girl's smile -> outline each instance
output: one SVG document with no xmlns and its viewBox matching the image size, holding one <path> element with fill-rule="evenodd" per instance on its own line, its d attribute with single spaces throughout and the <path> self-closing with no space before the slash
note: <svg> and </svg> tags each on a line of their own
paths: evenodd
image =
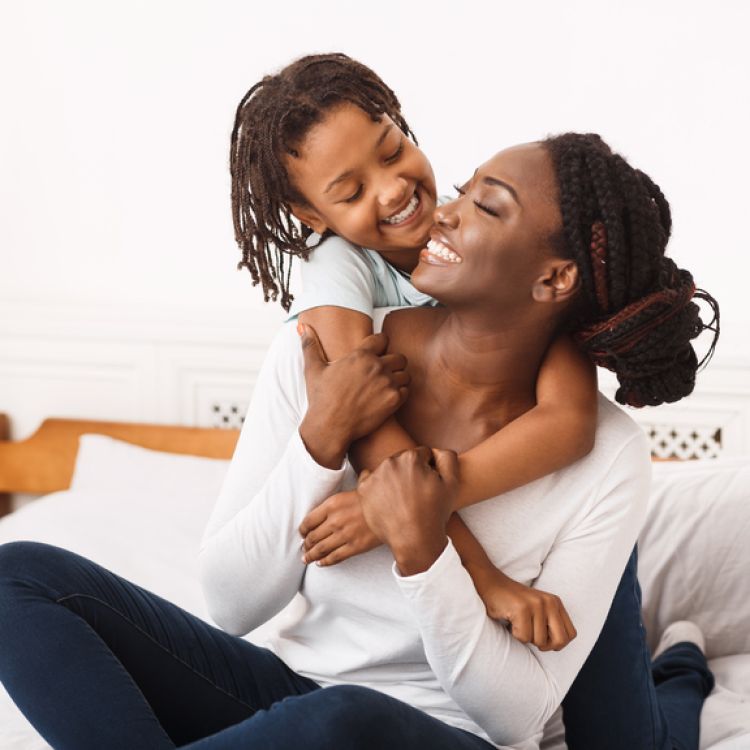
<svg viewBox="0 0 750 750">
<path fill-rule="evenodd" d="M 287 156 L 288 170 L 297 192 L 305 198 L 305 203 L 292 204 L 296 217 L 320 234 L 329 230 L 355 244 L 378 251 L 396 267 L 410 272 L 417 265 L 419 253 L 428 240 L 436 204 L 436 190 L 434 174 L 427 158 L 386 114 L 376 121 L 354 104 L 343 104 L 331 110 L 324 120 L 311 128 L 297 150 L 298 156 Z"/>
</svg>

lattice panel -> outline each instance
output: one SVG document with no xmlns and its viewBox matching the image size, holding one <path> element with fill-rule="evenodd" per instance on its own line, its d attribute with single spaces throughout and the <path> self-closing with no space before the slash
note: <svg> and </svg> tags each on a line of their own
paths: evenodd
<svg viewBox="0 0 750 750">
<path fill-rule="evenodd" d="M 248 408 L 248 404 L 231 401 L 215 401 L 211 404 L 210 423 L 208 426 L 226 429 L 241 429 Z"/>
<path fill-rule="evenodd" d="M 645 428 L 650 440 L 652 457 L 663 459 L 680 459 L 684 460 L 695 459 L 718 458 L 722 453 L 722 427 L 711 426 L 667 425 L 660 425 L 646 425 Z"/>
</svg>

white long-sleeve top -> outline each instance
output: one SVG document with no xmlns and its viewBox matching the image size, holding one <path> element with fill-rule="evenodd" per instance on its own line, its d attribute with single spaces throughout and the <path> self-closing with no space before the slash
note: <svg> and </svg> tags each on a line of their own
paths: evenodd
<svg viewBox="0 0 750 750">
<path fill-rule="evenodd" d="M 200 552 L 201 580 L 210 615 L 223 630 L 243 636 L 281 610 L 299 591 L 305 601 L 304 613 L 268 645 L 293 669 L 324 686 L 346 683 L 363 685 L 400 699 L 447 723 L 475 733 L 501 748 L 537 749 L 544 723 L 554 713 L 595 643 L 644 518 L 650 475 L 646 436 L 625 413 L 601 395 L 595 447 L 587 457 L 566 468 L 509 493 L 462 510 L 460 514 L 496 566 L 518 581 L 560 595 L 577 629 L 578 637 L 561 652 L 543 652 L 515 640 L 504 626 L 490 619 L 451 542 L 428 570 L 413 576 L 401 577 L 389 549 L 383 546 L 332 567 L 304 566 L 298 526 L 309 511 L 336 491 L 354 486 L 354 473 L 348 464 L 336 471 L 319 466 L 309 455 L 297 431 L 307 406 L 300 342 L 294 324 L 286 324 L 275 339 L 261 371 L 228 473 L 203 539 Z"/>
</svg>

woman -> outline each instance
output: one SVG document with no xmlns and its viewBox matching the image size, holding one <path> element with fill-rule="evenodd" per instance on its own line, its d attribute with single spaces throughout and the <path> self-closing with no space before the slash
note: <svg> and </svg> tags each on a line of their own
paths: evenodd
<svg viewBox="0 0 750 750">
<path fill-rule="evenodd" d="M 386 545 L 329 569 L 304 568 L 296 528 L 309 509 L 336 490 L 348 471 L 341 465 L 348 443 L 370 430 L 397 404 L 399 358 L 375 353 L 379 340 L 327 367 L 317 360 L 313 335 L 306 333 L 307 389 L 293 330 L 279 335 L 263 369 L 226 483 L 205 537 L 201 558 L 204 589 L 213 616 L 228 632 L 243 633 L 273 615 L 301 588 L 309 609 L 275 644 L 276 655 L 218 631 L 81 558 L 47 546 L 22 543 L 1 548 L 0 676 L 13 698 L 55 747 L 422 747 L 439 748 L 534 747 L 544 722 L 560 701 L 593 646 L 642 520 L 647 492 L 648 454 L 641 430 L 603 399 L 596 445 L 588 458 L 497 501 L 490 500 L 465 512 L 464 518 L 497 565 L 517 579 L 560 594 L 579 633 L 564 651 L 539 652 L 516 641 L 488 617 L 444 532 L 454 484 L 451 452 L 436 451 L 436 470 L 423 453 L 410 452 L 386 463 L 358 486 L 364 515 Z M 426 444 L 459 451 L 531 408 L 536 373 L 548 342 L 561 326 L 573 322 L 600 361 L 617 367 L 623 388 L 677 397 L 684 394 L 698 364 L 689 342 L 701 328 L 691 278 L 662 256 L 670 228 L 666 203 L 649 179 L 618 161 L 598 139 L 565 136 L 503 152 L 479 169 L 458 200 L 436 211 L 436 240 L 462 257 L 459 265 L 425 252 L 414 276 L 415 284 L 444 303 L 445 308 L 403 310 L 387 319 L 391 346 L 409 356 L 413 394 L 397 415 L 409 432 Z M 710 680 L 698 648 L 686 656 L 696 676 L 692 694 L 699 706 Z"/>
</svg>

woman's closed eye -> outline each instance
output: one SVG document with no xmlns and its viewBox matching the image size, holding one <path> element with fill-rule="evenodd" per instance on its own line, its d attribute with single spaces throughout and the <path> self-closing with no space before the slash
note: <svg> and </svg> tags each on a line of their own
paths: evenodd
<svg viewBox="0 0 750 750">
<path fill-rule="evenodd" d="M 475 206 L 484 212 L 495 217 L 499 217 L 499 212 L 492 208 L 484 204 L 477 200 L 474 200 L 473 202 Z M 466 189 L 457 185 L 453 185 L 454 189 L 463 197 L 466 193 Z"/>
</svg>

